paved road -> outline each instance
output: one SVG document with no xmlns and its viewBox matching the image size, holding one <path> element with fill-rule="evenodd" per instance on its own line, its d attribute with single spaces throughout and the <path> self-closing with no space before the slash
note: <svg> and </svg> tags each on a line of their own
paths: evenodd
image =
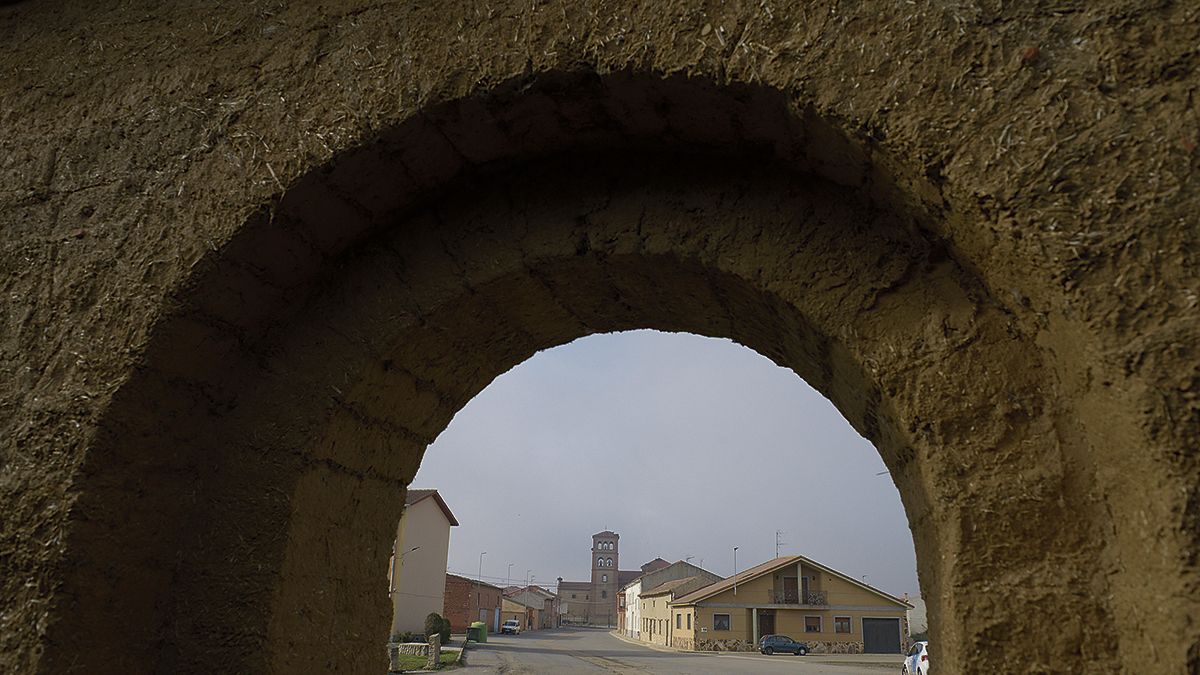
<svg viewBox="0 0 1200 675">
<path fill-rule="evenodd" d="M 627 675 L 651 673 L 669 675 L 726 675 L 732 673 L 798 673 L 809 675 L 895 674 L 900 671 L 901 657 L 798 656 L 790 655 L 765 656 L 754 654 L 697 654 L 655 649 L 622 640 L 603 630 L 574 628 L 524 633 L 520 635 L 489 635 L 487 644 L 471 644 L 467 654 L 468 672 L 508 675 L 574 673 L 616 673 Z"/>
</svg>

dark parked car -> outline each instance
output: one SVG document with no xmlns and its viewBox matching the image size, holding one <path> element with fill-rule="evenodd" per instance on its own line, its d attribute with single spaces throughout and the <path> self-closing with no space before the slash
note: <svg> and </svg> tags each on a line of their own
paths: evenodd
<svg viewBox="0 0 1200 675">
<path fill-rule="evenodd" d="M 760 641 L 760 653 L 770 655 L 776 652 L 792 653 L 798 656 L 806 655 L 809 651 L 806 643 L 798 642 L 787 636 L 781 635 L 766 635 Z"/>
</svg>

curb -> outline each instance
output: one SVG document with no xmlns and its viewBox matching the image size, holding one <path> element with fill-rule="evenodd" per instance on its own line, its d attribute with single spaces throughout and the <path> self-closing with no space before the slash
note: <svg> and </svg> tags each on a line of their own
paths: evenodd
<svg viewBox="0 0 1200 675">
<path fill-rule="evenodd" d="M 717 652 L 702 652 L 682 649 L 646 643 L 641 641 L 635 640 L 616 631 L 609 631 L 609 634 L 621 640 L 630 644 L 662 652 L 703 655 L 715 655 L 720 654 Z"/>
</svg>

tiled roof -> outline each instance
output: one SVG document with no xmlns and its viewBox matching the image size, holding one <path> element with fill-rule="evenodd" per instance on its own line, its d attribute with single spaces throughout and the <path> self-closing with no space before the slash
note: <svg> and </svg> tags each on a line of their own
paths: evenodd
<svg viewBox="0 0 1200 675">
<path fill-rule="evenodd" d="M 638 570 L 619 570 L 617 574 L 617 582 L 620 587 L 632 581 L 643 574 Z"/>
<path fill-rule="evenodd" d="M 704 587 L 675 600 L 675 604 L 689 604 L 706 598 L 733 587 L 735 583 L 743 583 L 775 570 L 789 565 L 793 565 L 801 560 L 801 556 L 787 556 L 777 558 L 747 569 L 733 576 Z"/>
<path fill-rule="evenodd" d="M 695 581 L 697 577 L 692 576 L 665 582 L 648 591 L 643 592 L 639 595 L 642 597 L 647 597 L 660 595 L 672 592 L 677 588 Z"/>
<path fill-rule="evenodd" d="M 649 573 L 667 567 L 671 564 L 660 557 L 658 557 L 653 560 L 648 562 L 641 566 L 642 573 Z"/>
<path fill-rule="evenodd" d="M 504 590 L 494 585 L 472 579 L 462 576 L 446 572 L 447 579 L 453 578 L 465 581 L 473 585 L 477 585 L 497 590 Z"/>
<path fill-rule="evenodd" d="M 911 607 L 908 603 L 883 591 L 803 556 L 783 556 L 763 563 L 743 571 L 734 576 L 703 587 L 674 600 L 674 604 L 686 605 L 701 601 L 733 587 L 735 582 L 741 584 L 779 569 L 801 562 L 838 577 L 852 584 L 905 607 Z"/>
<path fill-rule="evenodd" d="M 452 526 L 458 526 L 459 523 L 449 509 L 447 505 L 436 489 L 407 489 L 406 494 L 405 506 L 410 506 L 422 501 L 427 498 L 433 497 L 444 514 Z"/>
</svg>

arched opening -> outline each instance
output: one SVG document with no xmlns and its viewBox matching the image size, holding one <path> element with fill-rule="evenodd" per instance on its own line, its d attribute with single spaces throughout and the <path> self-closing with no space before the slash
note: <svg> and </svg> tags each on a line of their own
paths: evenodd
<svg viewBox="0 0 1200 675">
<path fill-rule="evenodd" d="M 804 555 L 900 599 L 919 595 L 912 539 L 899 497 L 873 446 L 856 433 L 827 401 L 791 372 L 730 341 L 685 334 L 636 331 L 590 336 L 538 354 L 504 374 L 472 399 L 428 448 L 412 487 L 435 488 L 452 508 L 458 526 L 446 529 L 449 545 L 444 567 L 457 576 L 504 588 L 534 585 L 560 593 L 556 613 L 565 625 L 604 625 L 643 642 L 636 595 L 680 573 L 666 572 L 626 593 L 631 578 L 669 566 L 725 577 L 781 556 Z M 851 618 L 845 607 L 862 600 L 839 589 L 813 599 L 844 607 L 825 619 L 824 631 L 808 632 L 798 624 L 799 608 L 763 609 L 757 637 L 776 632 L 806 638 L 812 651 L 863 650 L 861 616 Z M 599 549 L 614 551 L 612 566 L 620 570 L 612 589 L 623 602 L 584 604 L 579 589 L 589 588 L 588 532 L 619 530 L 622 546 L 599 538 Z M 804 572 L 776 582 L 770 594 L 741 590 L 745 602 L 799 602 L 808 580 Z M 397 597 L 393 635 L 407 630 L 433 609 L 425 597 Z M 445 598 L 446 616 L 459 625 L 474 614 L 455 595 Z M 409 579 L 410 589 L 435 587 L 432 568 Z M 443 536 L 435 512 L 425 537 Z M 916 613 L 910 631 L 923 634 L 926 625 Z M 674 637 L 684 641 L 683 615 Z M 738 628 L 754 631 L 753 621 Z M 847 625 L 834 627 L 839 615 Z"/>
<path fill-rule="evenodd" d="M 536 352 L 592 333 L 647 328 L 729 338 L 795 372 L 832 401 L 851 425 L 874 444 L 898 485 L 912 529 L 938 660 L 949 669 L 1021 670 L 1029 661 L 1008 645 L 1030 644 L 1045 663 L 1094 663 L 1110 654 L 1103 592 L 1092 565 L 1101 547 L 1081 516 L 1089 473 L 1066 465 L 1038 351 L 980 280 L 941 242 L 894 175 L 871 163 L 867 152 L 773 90 L 624 73 L 525 80 L 430 111 L 313 171 L 252 219 L 199 269 L 172 317 L 158 326 L 144 363 L 110 407 L 88 460 L 74 523 L 62 605 L 51 630 L 50 668 L 246 671 L 369 670 L 380 666 L 390 610 L 380 588 L 404 487 L 412 480 L 425 448 L 460 408 L 497 376 Z M 1083 618 L 1064 634 L 1059 618 L 1067 611 Z"/>
</svg>

